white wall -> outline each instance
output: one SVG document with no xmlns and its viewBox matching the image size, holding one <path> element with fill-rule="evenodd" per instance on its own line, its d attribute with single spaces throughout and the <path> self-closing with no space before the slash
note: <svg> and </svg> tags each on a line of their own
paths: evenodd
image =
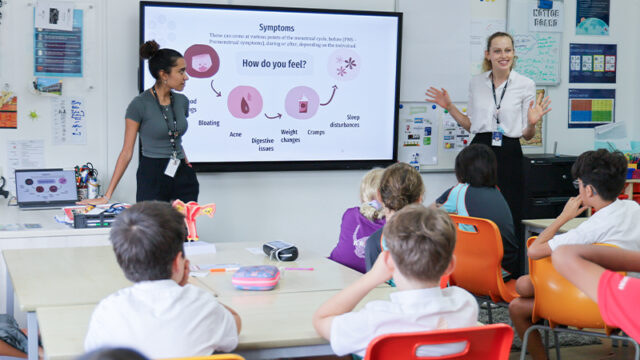
<svg viewBox="0 0 640 360">
<path fill-rule="evenodd" d="M 210 173 L 200 174 L 201 202 L 215 202 L 219 210 L 213 219 L 199 218 L 199 231 L 203 239 L 216 241 L 231 240 L 255 240 L 259 242 L 278 239 L 304 244 L 327 253 L 338 237 L 341 214 L 346 208 L 358 204 L 358 182 L 365 171 L 315 171 L 310 172 Z M 121 147 L 124 133 L 124 112 L 130 100 L 138 93 L 137 86 L 139 31 L 138 0 L 84 0 L 73 2 L 84 9 L 93 4 L 96 10 L 91 23 L 85 21 L 89 79 L 68 80 L 68 90 L 90 97 L 92 115 L 89 120 L 91 145 L 80 147 L 51 147 L 47 142 L 46 165 L 69 167 L 90 160 L 101 170 L 100 181 L 107 185 Z M 640 139 L 640 129 L 635 112 L 640 76 L 637 66 L 640 59 L 640 46 L 637 41 L 640 25 L 635 18 L 640 11 L 640 1 L 611 1 L 611 37 L 577 37 L 573 28 L 575 0 L 565 0 L 565 27 L 562 61 L 562 83 L 557 87 L 549 88 L 553 109 L 547 120 L 547 152 L 552 151 L 554 141 L 558 141 L 559 153 L 577 154 L 593 146 L 592 130 L 567 129 L 568 47 L 569 42 L 618 43 L 618 76 L 616 85 L 579 84 L 574 87 L 615 87 L 617 91 L 617 121 L 627 120 L 629 133 Z M 32 79 L 32 2 L 10 1 L 0 9 L 4 14 L 0 28 L 0 86 L 7 81 L 19 95 L 19 115 L 21 126 L 17 131 L 0 129 L 0 154 L 5 154 L 6 140 L 38 137 L 50 139 L 49 107 L 46 100 L 29 94 L 28 85 Z M 375 10 L 395 10 L 396 0 L 311 0 L 231 1 L 218 1 L 218 3 L 251 4 L 282 6 L 336 7 Z M 424 203 L 430 203 L 456 180 L 452 173 L 422 174 L 428 188 Z M 132 203 L 135 199 L 135 171 L 138 162 L 135 156 L 115 194 L 115 199 Z M 504 18 L 506 14 L 506 0 L 496 0 L 490 4 L 471 0 L 473 16 Z M 32 108 L 44 116 L 32 124 L 25 116 Z M 88 81 L 97 84 L 91 92 L 87 90 Z M 6 156 L 1 156 L 0 167 L 6 167 Z"/>
</svg>

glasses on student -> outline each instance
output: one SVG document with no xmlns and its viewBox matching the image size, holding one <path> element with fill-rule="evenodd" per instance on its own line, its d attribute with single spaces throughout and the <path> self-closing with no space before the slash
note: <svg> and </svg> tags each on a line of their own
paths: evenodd
<svg viewBox="0 0 640 360">
<path fill-rule="evenodd" d="M 580 183 L 578 179 L 575 180 L 574 179 L 572 183 L 574 187 L 574 188 L 579 189 L 579 185 Z"/>
</svg>

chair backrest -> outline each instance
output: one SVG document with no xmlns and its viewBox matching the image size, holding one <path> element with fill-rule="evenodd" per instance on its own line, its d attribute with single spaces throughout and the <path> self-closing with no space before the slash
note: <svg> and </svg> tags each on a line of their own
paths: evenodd
<svg viewBox="0 0 640 360">
<path fill-rule="evenodd" d="M 245 360 L 245 358 L 239 355 L 235 354 L 227 353 L 229 354 L 219 354 L 203 356 L 197 356 L 189 357 L 177 358 L 163 359 L 166 360 Z"/>
<path fill-rule="evenodd" d="M 456 226 L 456 246 L 454 252 L 456 259 L 456 265 L 451 276 L 451 282 L 476 295 L 488 295 L 495 302 L 505 301 L 509 302 L 518 295 L 507 290 L 502 277 L 501 266 L 503 255 L 503 246 L 500 231 L 496 224 L 492 220 L 449 214 Z M 465 231 L 470 226 L 474 228 L 476 232 Z M 469 226 L 459 226 L 465 224 Z"/>
<path fill-rule="evenodd" d="M 535 324 L 540 318 L 548 320 L 551 328 L 557 325 L 564 325 L 583 328 L 605 329 L 608 336 L 615 329 L 606 325 L 601 316 L 597 304 L 554 269 L 550 256 L 536 260 L 529 258 L 529 265 L 530 277 L 533 284 L 535 293 L 532 320 Z M 527 245 L 531 244 L 535 237 L 528 239 Z M 596 244 L 603 246 L 616 246 L 609 244 Z"/>
<path fill-rule="evenodd" d="M 415 359 L 460 359 L 473 360 L 477 359 L 488 360 L 508 359 L 513 338 L 513 331 L 511 327 L 502 323 L 466 328 L 438 330 L 425 332 L 399 333 L 381 335 L 370 342 L 366 351 L 365 360 L 400 359 L 406 360 Z M 417 355 L 418 348 L 422 346 L 455 343 L 466 342 L 464 349 L 459 353 L 437 357 L 423 357 Z"/>
</svg>

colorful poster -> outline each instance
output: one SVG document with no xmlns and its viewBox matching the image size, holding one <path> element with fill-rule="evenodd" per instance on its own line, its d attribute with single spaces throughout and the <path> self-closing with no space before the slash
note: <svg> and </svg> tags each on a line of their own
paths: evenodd
<svg viewBox="0 0 640 360">
<path fill-rule="evenodd" d="M 447 110 L 444 110 L 443 121 L 443 128 L 442 132 L 443 140 L 443 144 L 444 150 L 449 151 L 461 151 L 465 147 L 470 144 L 469 137 L 469 133 L 463 127 L 459 125 Z"/>
<path fill-rule="evenodd" d="M 442 110 L 435 105 L 420 103 L 415 103 L 411 104 L 401 104 L 399 115 L 400 122 L 399 137 L 399 144 L 398 161 L 405 162 L 415 167 L 419 170 L 421 164 L 426 165 L 436 165 L 438 161 L 437 155 L 438 151 L 437 147 L 438 125 Z"/>
<path fill-rule="evenodd" d="M 0 128 L 17 129 L 17 97 L 12 92 L 2 91 L 0 94 Z"/>
<path fill-rule="evenodd" d="M 577 0 L 576 15 L 576 35 L 594 35 L 609 36 L 610 0 Z"/>
<path fill-rule="evenodd" d="M 610 124 L 615 122 L 615 89 L 569 89 L 569 119 L 568 128 L 591 128 L 605 124 Z"/>
<path fill-rule="evenodd" d="M 83 15 L 82 10 L 75 9 L 73 19 L 73 30 L 69 31 L 55 30 L 43 28 L 35 28 L 34 35 L 34 76 L 55 76 L 78 77 L 82 77 L 82 49 Z"/>
<path fill-rule="evenodd" d="M 569 80 L 570 83 L 616 83 L 617 53 L 617 44 L 580 44 L 570 43 Z"/>
</svg>

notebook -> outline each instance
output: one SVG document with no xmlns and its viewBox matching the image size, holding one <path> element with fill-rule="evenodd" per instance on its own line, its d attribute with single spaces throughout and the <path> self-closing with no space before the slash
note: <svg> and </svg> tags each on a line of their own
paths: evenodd
<svg viewBox="0 0 640 360">
<path fill-rule="evenodd" d="M 76 185 L 75 170 L 51 169 L 24 169 L 22 170 L 15 170 L 16 195 L 18 206 L 22 209 L 46 209 L 59 208 L 74 205 L 78 199 Z"/>
</svg>

